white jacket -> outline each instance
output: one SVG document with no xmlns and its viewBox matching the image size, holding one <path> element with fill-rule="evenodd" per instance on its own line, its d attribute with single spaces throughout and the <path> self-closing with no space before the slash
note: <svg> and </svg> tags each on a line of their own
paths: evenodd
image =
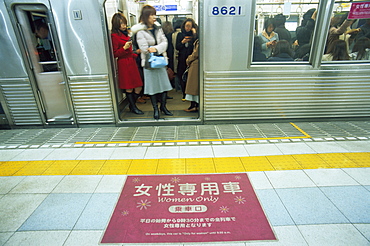
<svg viewBox="0 0 370 246">
<path fill-rule="evenodd" d="M 157 49 L 157 53 L 162 55 L 168 59 L 167 56 L 166 52 L 168 44 L 168 42 L 160 25 L 157 21 L 154 25 L 157 44 L 155 46 L 155 41 L 154 36 L 153 36 L 151 31 L 149 31 L 147 26 L 145 24 L 141 23 L 134 25 L 131 29 L 132 33 L 137 35 L 136 36 L 136 40 L 140 49 L 141 53 L 141 66 L 143 67 L 145 66 L 145 62 L 146 56 L 148 53 L 148 49 L 149 47 L 153 47 Z"/>
</svg>

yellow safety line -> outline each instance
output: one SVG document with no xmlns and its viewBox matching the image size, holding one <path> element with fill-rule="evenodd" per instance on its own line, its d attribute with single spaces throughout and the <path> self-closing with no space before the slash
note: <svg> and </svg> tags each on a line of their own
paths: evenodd
<svg viewBox="0 0 370 246">
<path fill-rule="evenodd" d="M 289 137 L 284 137 L 264 138 L 247 138 L 227 139 L 199 139 L 179 140 L 150 140 L 144 141 L 146 140 L 134 141 L 121 141 L 101 142 L 75 142 L 75 144 L 110 144 L 131 143 L 167 143 L 188 142 L 199 142 L 220 141 L 237 141 L 258 140 L 269 140 L 290 139 L 294 139 L 311 138 L 311 136 L 309 135 L 293 123 L 290 123 L 291 125 L 304 135 L 305 136 Z"/>
</svg>

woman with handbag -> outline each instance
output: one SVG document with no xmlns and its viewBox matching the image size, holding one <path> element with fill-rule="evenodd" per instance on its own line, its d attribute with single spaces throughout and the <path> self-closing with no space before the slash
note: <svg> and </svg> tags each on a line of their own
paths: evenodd
<svg viewBox="0 0 370 246">
<path fill-rule="evenodd" d="M 141 110 L 137 108 L 136 103 L 139 94 L 142 89 L 143 83 L 136 63 L 136 59 L 137 55 L 133 53 L 132 46 L 127 28 L 127 20 L 125 16 L 120 13 L 115 13 L 112 18 L 112 24 L 111 37 L 114 57 L 118 58 L 117 62 L 118 70 L 119 88 L 125 91 L 129 104 L 130 112 L 137 114 L 144 114 Z"/>
<path fill-rule="evenodd" d="M 159 100 L 161 103 L 160 109 L 165 115 L 172 116 L 173 114 L 166 108 L 167 92 L 172 89 L 165 66 L 157 68 L 150 67 L 149 60 L 152 60 L 153 54 L 160 55 L 167 59 L 166 51 L 168 42 L 158 22 L 156 22 L 156 12 L 155 8 L 149 5 L 144 5 L 141 11 L 140 23 L 135 25 L 131 28 L 132 32 L 136 34 L 137 42 L 141 51 L 141 57 L 142 61 L 141 66 L 144 67 L 144 78 L 145 82 L 144 87 L 144 94 L 149 94 L 154 110 L 154 119 L 159 119 L 159 110 L 157 104 Z"/>
</svg>

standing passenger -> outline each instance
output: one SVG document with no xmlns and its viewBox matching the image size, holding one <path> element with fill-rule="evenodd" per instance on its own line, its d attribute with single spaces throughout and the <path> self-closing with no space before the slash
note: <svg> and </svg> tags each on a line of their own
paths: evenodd
<svg viewBox="0 0 370 246">
<path fill-rule="evenodd" d="M 112 26 L 111 35 L 114 57 L 118 58 L 117 62 L 118 70 L 119 88 L 123 89 L 126 93 L 126 97 L 128 98 L 130 111 L 136 114 L 143 114 L 143 112 L 137 108 L 136 103 L 137 97 L 141 90 L 143 85 L 138 68 L 136 63 L 136 59 L 137 55 L 133 53 L 132 46 L 132 42 L 130 39 L 129 33 L 127 29 L 127 20 L 125 16 L 120 13 L 115 13 L 112 18 Z"/>
<path fill-rule="evenodd" d="M 162 28 L 165 35 L 167 39 L 168 43 L 167 50 L 166 50 L 168 58 L 167 72 L 169 77 L 170 82 L 173 88 L 175 88 L 174 71 L 174 47 L 172 43 L 172 35 L 174 31 L 172 24 L 168 21 L 167 21 L 162 24 Z M 168 97 L 168 99 L 173 99 L 173 97 Z"/>
<path fill-rule="evenodd" d="M 261 48 L 262 50 L 262 54 L 263 52 L 268 59 L 271 56 L 273 48 L 276 44 L 277 41 L 279 41 L 279 37 L 277 33 L 274 32 L 275 27 L 274 22 L 272 18 L 268 18 L 270 19 L 266 19 L 264 23 L 264 29 L 258 36 L 261 38 L 262 42 Z"/>
<path fill-rule="evenodd" d="M 350 56 L 349 58 L 347 43 L 343 40 L 338 39 L 338 40 L 333 41 L 329 47 L 328 50 L 327 54 L 323 55 L 322 61 L 335 61 L 346 60 L 350 60 Z"/>
<path fill-rule="evenodd" d="M 187 67 L 186 62 L 187 57 L 193 52 L 193 48 L 194 48 L 193 44 L 196 39 L 197 31 L 196 33 L 197 26 L 194 20 L 190 18 L 187 18 L 183 23 L 181 27 L 181 33 L 178 34 L 176 40 L 176 49 L 179 51 L 178 56 L 178 60 L 177 75 L 179 79 L 182 88 L 183 96 L 183 101 L 185 101 L 185 92 L 186 84 L 182 79 L 183 74 L 185 71 Z"/>
<path fill-rule="evenodd" d="M 186 95 L 185 99 L 192 102 L 189 108 L 184 110 L 187 112 L 198 112 L 199 106 L 199 39 L 197 39 L 194 43 L 194 49 L 191 55 L 189 55 L 186 61 L 187 65 L 188 67 L 189 65 L 188 76 L 186 85 L 186 89 L 185 91 Z"/>
<path fill-rule="evenodd" d="M 133 26 L 131 30 L 137 35 L 137 42 L 140 48 L 142 61 L 141 66 L 144 67 L 144 76 L 145 80 L 144 89 L 144 94 L 149 94 L 154 110 L 154 119 L 159 119 L 158 98 L 161 102 L 160 110 L 166 115 L 174 115 L 166 108 L 167 92 L 172 89 L 172 87 L 168 78 L 167 72 L 165 67 L 152 69 L 150 68 L 145 68 L 145 63 L 148 58 L 150 53 L 162 54 L 165 58 L 168 42 L 159 23 L 156 20 L 156 12 L 155 8 L 149 5 L 144 5 L 141 10 L 140 23 Z"/>
</svg>

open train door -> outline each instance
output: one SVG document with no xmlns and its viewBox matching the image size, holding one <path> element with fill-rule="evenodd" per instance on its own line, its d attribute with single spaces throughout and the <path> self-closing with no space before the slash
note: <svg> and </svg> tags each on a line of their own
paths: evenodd
<svg viewBox="0 0 370 246">
<path fill-rule="evenodd" d="M 63 66 L 62 58 L 59 45 L 58 38 L 48 0 L 38 1 L 23 1 L 18 4 L 15 0 L 7 2 L 8 7 L 14 16 L 14 20 L 18 30 L 18 35 L 23 51 L 23 56 L 26 64 L 29 64 L 28 69 L 28 73 L 41 109 L 45 119 L 45 124 L 73 124 L 74 120 L 66 77 Z"/>
</svg>

